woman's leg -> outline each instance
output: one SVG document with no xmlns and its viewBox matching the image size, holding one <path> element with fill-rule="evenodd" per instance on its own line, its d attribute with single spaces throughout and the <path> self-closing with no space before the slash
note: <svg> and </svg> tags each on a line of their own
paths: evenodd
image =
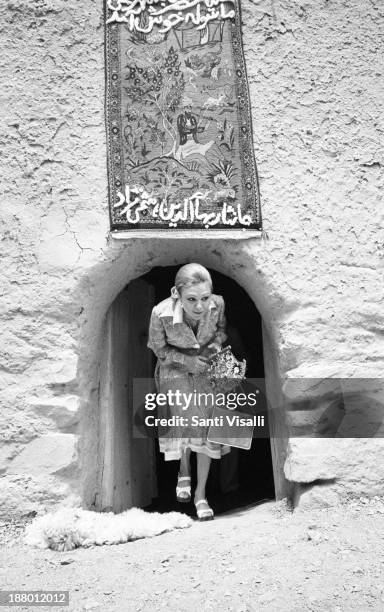
<svg viewBox="0 0 384 612">
<path fill-rule="evenodd" d="M 179 474 L 180 477 L 186 476 L 190 476 L 191 472 L 190 467 L 190 456 L 191 450 L 190 448 L 186 448 L 182 454 L 180 461 Z"/>
<path fill-rule="evenodd" d="M 178 476 L 176 490 L 176 497 L 178 501 L 184 503 L 188 503 L 191 499 L 191 480 L 190 476 L 191 472 L 190 467 L 190 448 L 186 448 L 182 453 L 180 461 L 179 471 Z"/>
<path fill-rule="evenodd" d="M 208 456 L 202 453 L 197 453 L 197 484 L 195 492 L 195 503 L 200 500 L 205 499 L 206 494 L 205 493 L 206 484 L 209 472 L 211 461 L 211 457 Z M 205 506 L 201 506 L 202 509 Z"/>
</svg>

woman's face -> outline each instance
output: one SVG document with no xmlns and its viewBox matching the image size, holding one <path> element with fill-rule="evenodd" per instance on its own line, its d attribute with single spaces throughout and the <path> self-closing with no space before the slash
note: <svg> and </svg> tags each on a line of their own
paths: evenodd
<svg viewBox="0 0 384 612">
<path fill-rule="evenodd" d="M 191 318 L 195 320 L 200 320 L 208 310 L 212 292 L 210 283 L 206 281 L 187 287 L 182 288 L 180 297 L 185 313 Z"/>
</svg>

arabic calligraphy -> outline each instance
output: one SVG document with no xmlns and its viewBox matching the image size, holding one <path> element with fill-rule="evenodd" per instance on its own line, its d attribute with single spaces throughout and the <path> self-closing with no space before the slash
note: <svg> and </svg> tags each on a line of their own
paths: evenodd
<svg viewBox="0 0 384 612">
<path fill-rule="evenodd" d="M 165 33 L 183 23 L 192 23 L 198 31 L 205 29 L 208 23 L 215 20 L 235 19 L 235 8 L 228 9 L 228 5 L 235 6 L 234 0 L 111 0 L 107 0 L 107 7 L 112 13 L 107 20 L 107 24 L 115 22 L 119 23 L 124 22 L 128 24 L 129 31 L 135 31 L 147 34 L 152 32 L 154 26 L 158 26 L 159 33 Z M 142 14 L 146 12 L 146 20 L 142 19 Z"/>
<path fill-rule="evenodd" d="M 159 200 L 153 193 L 148 193 L 140 186 L 133 186 L 125 185 L 125 194 L 117 191 L 118 201 L 114 204 L 114 208 L 123 207 L 120 212 L 121 216 L 125 215 L 127 222 L 135 225 L 144 220 L 148 222 L 148 213 L 153 220 L 159 219 L 168 223 L 169 227 L 177 227 L 179 223 L 187 224 L 196 222 L 200 222 L 206 229 L 217 225 L 233 226 L 239 224 L 246 227 L 252 225 L 252 215 L 248 213 L 243 213 L 240 204 L 236 206 L 223 202 L 221 210 L 217 212 L 205 212 L 199 208 L 206 202 L 210 192 L 209 190 L 197 191 L 188 197 L 184 198 L 183 202 L 178 204 L 170 203 L 163 199 Z"/>
</svg>

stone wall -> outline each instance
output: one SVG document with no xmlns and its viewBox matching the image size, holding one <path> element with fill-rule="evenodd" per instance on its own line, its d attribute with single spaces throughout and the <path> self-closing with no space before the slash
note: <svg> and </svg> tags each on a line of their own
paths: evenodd
<svg viewBox="0 0 384 612">
<path fill-rule="evenodd" d="M 104 319 L 109 306 L 128 281 L 157 265 L 170 265 L 195 259 L 232 277 L 245 287 L 259 308 L 274 345 L 280 377 L 378 377 L 382 374 L 384 357 L 382 290 L 382 214 L 378 203 L 383 184 L 382 138 L 383 94 L 382 66 L 378 62 L 383 33 L 383 7 L 380 0 L 243 1 L 244 42 L 252 102 L 255 149 L 259 172 L 264 224 L 270 240 L 186 240 L 168 239 L 115 241 L 109 237 L 104 117 L 104 50 L 102 1 L 85 3 L 75 0 L 4 0 L 0 7 L 2 98 L 1 102 L 2 250 L 4 296 L 1 303 L 1 383 L 0 514 L 23 514 L 61 504 L 91 504 L 96 478 L 89 468 L 97 454 L 97 438 L 89 433 L 97 430 L 98 371 Z M 384 445 L 378 440 L 290 440 L 285 468 L 286 478 L 301 484 L 302 501 L 334 503 L 340 496 L 383 494 Z M 327 480 L 329 485 L 308 490 L 311 482 Z"/>
</svg>

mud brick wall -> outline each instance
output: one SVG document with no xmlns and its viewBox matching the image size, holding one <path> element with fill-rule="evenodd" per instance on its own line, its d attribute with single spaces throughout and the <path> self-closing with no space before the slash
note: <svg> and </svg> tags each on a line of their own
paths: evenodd
<svg viewBox="0 0 384 612">
<path fill-rule="evenodd" d="M 243 0 L 244 42 L 252 104 L 255 152 L 259 171 L 264 224 L 270 240 L 215 241 L 134 239 L 118 242 L 109 238 L 104 111 L 104 23 L 102 0 L 3 0 L 0 7 L 0 69 L 2 77 L 0 127 L 0 160 L 2 181 L 1 248 L 3 297 L 1 307 L 0 515 L 21 514 L 58 504 L 91 504 L 96 481 L 90 469 L 97 454 L 97 387 L 103 324 L 108 307 L 127 282 L 157 265 L 172 265 L 195 259 L 236 279 L 250 294 L 262 314 L 277 364 L 277 377 L 381 377 L 384 358 L 382 291 L 383 214 L 380 205 L 384 177 L 382 152 L 383 66 L 380 57 L 383 41 L 383 6 L 381 0 Z M 285 476 L 302 487 L 301 503 L 334 503 L 340 496 L 383 493 L 384 447 L 381 440 L 292 440 L 288 443 Z M 329 481 L 327 487 L 304 489 L 317 480 Z"/>
</svg>

